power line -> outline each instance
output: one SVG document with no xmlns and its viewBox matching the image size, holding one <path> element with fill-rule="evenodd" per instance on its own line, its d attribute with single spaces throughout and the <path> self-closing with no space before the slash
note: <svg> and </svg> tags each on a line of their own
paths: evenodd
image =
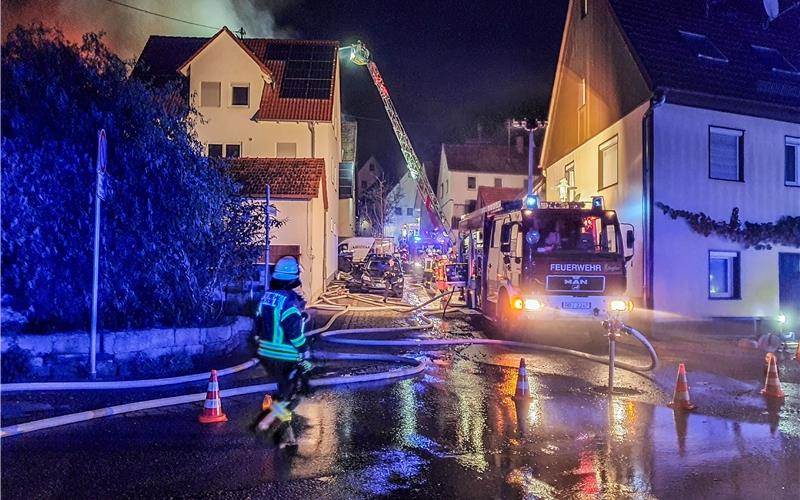
<svg viewBox="0 0 800 500">
<path fill-rule="evenodd" d="M 115 0 L 105 0 L 108 2 L 120 6 L 144 13 L 163 18 L 178 22 L 200 27 L 207 28 L 216 31 L 220 30 L 221 28 L 185 20 L 178 18 L 155 12 L 144 9 Z"/>
</svg>

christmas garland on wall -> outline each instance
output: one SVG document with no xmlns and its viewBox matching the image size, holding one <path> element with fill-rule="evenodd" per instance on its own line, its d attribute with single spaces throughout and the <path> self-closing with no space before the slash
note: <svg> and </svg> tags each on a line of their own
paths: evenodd
<svg viewBox="0 0 800 500">
<path fill-rule="evenodd" d="M 760 223 L 746 222 L 742 223 L 739 217 L 739 207 L 733 208 L 729 221 L 717 221 L 702 212 L 698 213 L 676 209 L 657 201 L 656 206 L 672 219 L 683 218 L 693 231 L 707 237 L 712 234 L 738 243 L 747 248 L 751 247 L 757 250 L 771 250 L 773 245 L 800 247 L 800 216 L 782 216 L 775 222 Z"/>
</svg>

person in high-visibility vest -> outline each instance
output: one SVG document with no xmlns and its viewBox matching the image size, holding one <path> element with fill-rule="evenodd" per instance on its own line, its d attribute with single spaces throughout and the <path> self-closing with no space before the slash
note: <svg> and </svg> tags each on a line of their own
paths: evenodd
<svg viewBox="0 0 800 500">
<path fill-rule="evenodd" d="M 311 351 L 304 335 L 304 321 L 302 311 L 305 301 L 293 290 L 300 286 L 299 265 L 294 257 L 286 256 L 278 260 L 270 279 L 270 289 L 266 291 L 260 302 L 256 315 L 257 335 L 257 354 L 266 371 L 277 379 L 278 391 L 273 401 L 269 412 L 257 425 L 257 430 L 266 431 L 276 419 L 288 423 L 292 416 L 293 400 L 298 390 L 297 377 L 304 377 L 314 368 L 310 361 Z M 287 425 L 281 437 L 280 446 L 294 446 L 295 440 L 291 426 Z"/>
</svg>

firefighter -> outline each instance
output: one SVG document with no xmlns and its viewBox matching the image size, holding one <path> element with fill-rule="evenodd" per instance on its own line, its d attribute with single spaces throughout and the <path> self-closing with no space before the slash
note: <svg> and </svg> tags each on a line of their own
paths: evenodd
<svg viewBox="0 0 800 500">
<path fill-rule="evenodd" d="M 446 266 L 448 262 L 447 254 L 442 254 L 437 260 L 434 269 L 436 284 L 439 293 L 445 293 L 448 289 L 446 271 Z M 441 297 L 441 306 L 444 308 L 447 301 L 445 297 Z"/>
<path fill-rule="evenodd" d="M 270 289 L 266 291 L 259 305 L 256 317 L 258 336 L 257 354 L 266 370 L 277 379 L 278 390 L 268 413 L 257 425 L 257 430 L 266 431 L 276 419 L 286 424 L 291 421 L 292 410 L 296 403 L 294 399 L 298 391 L 298 382 L 305 385 L 304 381 L 313 367 L 310 361 L 311 351 L 304 335 L 304 323 L 302 311 L 305 301 L 293 290 L 301 285 L 299 277 L 300 270 L 295 257 L 285 256 L 278 260 L 270 280 Z M 280 447 L 296 445 L 291 425 L 284 425 L 285 429 L 280 436 Z"/>
<path fill-rule="evenodd" d="M 423 284 L 426 286 L 430 284 L 433 279 L 433 275 L 434 259 L 432 253 L 429 249 L 426 253 L 424 259 Z"/>
<path fill-rule="evenodd" d="M 383 302 L 387 302 L 389 294 L 393 291 L 398 278 L 402 273 L 397 264 L 394 258 L 389 258 L 386 269 L 384 273 L 384 279 L 385 285 Z"/>
</svg>

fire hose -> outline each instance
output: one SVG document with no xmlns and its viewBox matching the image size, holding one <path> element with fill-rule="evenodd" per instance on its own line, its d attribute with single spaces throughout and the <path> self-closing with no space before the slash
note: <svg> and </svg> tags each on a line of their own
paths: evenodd
<svg viewBox="0 0 800 500">
<path fill-rule="evenodd" d="M 462 345 L 488 345 L 513 349 L 536 350 L 571 355 L 604 364 L 609 363 L 604 357 L 559 347 L 513 341 L 477 338 L 469 339 L 424 339 L 366 340 L 340 337 L 344 335 L 371 333 L 397 333 L 430 328 L 434 323 L 422 313 L 418 314 L 420 325 L 392 327 L 329 330 L 337 318 L 350 311 L 370 311 L 391 310 L 407 314 L 425 310 L 428 305 L 455 291 L 448 291 L 416 306 L 402 304 L 378 303 L 357 295 L 348 296 L 373 306 L 365 307 L 338 304 L 334 301 L 349 295 L 326 296 L 308 307 L 337 312 L 321 327 L 306 333 L 308 337 L 318 335 L 322 341 L 334 344 L 367 347 L 404 347 L 427 348 Z M 205 398 L 206 392 L 129 403 L 17 424 L 0 429 L 0 438 L 94 419 L 137 411 L 200 401 Z M 314 358 L 324 360 L 355 361 L 376 361 L 410 365 L 405 368 L 367 374 L 327 377 L 311 380 L 309 384 L 313 387 L 371 382 L 412 376 L 422 372 L 428 367 L 428 359 L 386 354 L 376 354 L 317 352 Z M 36 384 L 5 384 L 2 391 L 77 390 L 123 389 L 160 386 L 201 380 L 206 377 L 207 373 L 148 380 L 105 382 L 55 382 Z M 624 325 L 623 330 L 641 342 L 647 350 L 651 360 L 651 364 L 645 367 L 617 361 L 616 366 L 630 371 L 639 372 L 654 370 L 658 363 L 657 354 L 652 346 L 641 333 Z M 220 396 L 225 397 L 274 391 L 277 384 L 272 383 L 237 387 L 221 391 Z M 220 374 L 231 374 L 254 366 L 258 362 L 254 359 L 245 363 L 221 370 Z"/>
</svg>

